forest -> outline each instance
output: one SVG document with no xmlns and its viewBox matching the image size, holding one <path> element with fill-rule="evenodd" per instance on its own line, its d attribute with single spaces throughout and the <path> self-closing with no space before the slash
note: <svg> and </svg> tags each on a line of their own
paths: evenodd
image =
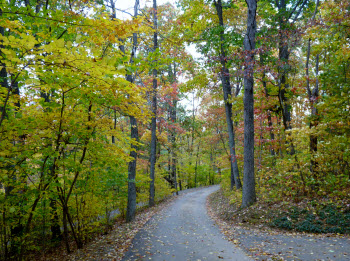
<svg viewBox="0 0 350 261">
<path fill-rule="evenodd" d="M 27 254 L 62 243 L 69 253 L 73 244 L 81 249 L 101 227 L 110 226 L 118 213 L 128 222 L 133 222 L 138 206 L 151 206 L 182 189 L 218 184 L 228 199 L 243 209 L 275 202 L 311 202 L 321 208 L 332 206 L 337 210 L 336 217 L 344 223 L 339 227 L 327 220 L 322 228 L 335 233 L 350 233 L 350 2 L 343 0 L 180 0 L 173 3 L 130 0 L 132 8 L 122 9 L 116 0 L 1 0 L 0 13 L 0 260 L 24 260 Z M 289 219 L 281 217 L 274 225 L 287 229 L 293 226 Z"/>
</svg>

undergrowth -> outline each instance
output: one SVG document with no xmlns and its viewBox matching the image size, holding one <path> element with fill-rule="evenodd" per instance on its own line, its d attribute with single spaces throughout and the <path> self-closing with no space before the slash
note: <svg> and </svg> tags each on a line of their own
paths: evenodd
<svg viewBox="0 0 350 261">
<path fill-rule="evenodd" d="M 307 209 L 293 206 L 282 212 L 275 218 L 270 222 L 271 226 L 283 229 L 291 230 L 295 230 L 300 232 L 323 233 L 329 233 L 350 234 L 350 213 L 349 209 L 343 209 L 333 204 L 322 204 L 316 207 L 315 211 L 311 211 Z"/>
<path fill-rule="evenodd" d="M 228 179 L 224 179 L 221 184 L 221 189 L 215 197 L 216 202 L 215 205 L 221 218 L 245 226 L 249 226 L 280 229 L 299 232 L 316 233 L 350 234 L 350 202 L 346 198 L 339 199 L 327 197 L 320 197 L 316 199 L 311 197 L 306 197 L 300 198 L 296 201 L 291 197 L 279 198 L 263 197 L 263 192 L 259 190 L 257 203 L 247 208 L 243 209 L 240 207 L 241 203 L 241 190 L 230 190 Z"/>
</svg>

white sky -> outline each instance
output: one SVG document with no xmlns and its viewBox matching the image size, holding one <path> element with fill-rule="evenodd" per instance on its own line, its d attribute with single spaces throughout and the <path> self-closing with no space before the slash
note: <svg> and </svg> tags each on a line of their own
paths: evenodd
<svg viewBox="0 0 350 261">
<path fill-rule="evenodd" d="M 133 14 L 134 11 L 133 10 L 135 3 L 135 1 L 133 0 L 115 0 L 115 7 L 122 10 L 126 11 L 132 14 Z M 140 0 L 140 8 L 142 8 L 146 6 L 150 7 L 153 6 L 153 0 Z M 175 6 L 175 0 L 157 0 L 157 5 L 159 5 L 164 4 L 169 2 Z M 117 12 L 117 17 L 119 18 L 124 17 L 124 16 Z"/>
</svg>

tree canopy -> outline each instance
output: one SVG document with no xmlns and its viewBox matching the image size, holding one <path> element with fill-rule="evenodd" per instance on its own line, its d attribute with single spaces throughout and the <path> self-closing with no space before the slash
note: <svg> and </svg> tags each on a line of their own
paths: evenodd
<svg viewBox="0 0 350 261">
<path fill-rule="evenodd" d="M 110 224 L 116 211 L 131 221 L 135 214 L 136 205 L 152 204 L 179 190 L 220 183 L 227 195 L 245 207 L 264 201 L 318 199 L 329 202 L 343 202 L 350 193 L 350 83 L 350 5 L 348 1 L 280 0 L 276 1 L 180 0 L 175 4 L 135 1 L 134 13 L 123 19 L 115 1 L 77 1 L 1 0 L 0 15 L 0 260 L 25 259 L 26 253 L 42 249 L 61 241 L 65 242 L 67 252 L 71 251 L 71 236 L 79 249 L 89 240 L 91 234 Z M 188 45 L 194 46 L 202 58 L 195 59 Z"/>
</svg>

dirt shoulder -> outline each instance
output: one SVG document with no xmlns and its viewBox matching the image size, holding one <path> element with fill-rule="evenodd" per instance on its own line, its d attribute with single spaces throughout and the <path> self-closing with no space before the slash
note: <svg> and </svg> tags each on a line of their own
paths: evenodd
<svg viewBox="0 0 350 261">
<path fill-rule="evenodd" d="M 350 260 L 350 240 L 349 236 L 333 234 L 317 234 L 293 232 L 271 228 L 269 224 L 272 212 L 266 206 L 258 208 L 256 207 L 246 210 L 239 210 L 234 204 L 230 204 L 228 200 L 223 194 L 221 189 L 208 197 L 207 204 L 209 214 L 216 222 L 227 238 L 248 252 L 257 260 Z"/>
</svg>

